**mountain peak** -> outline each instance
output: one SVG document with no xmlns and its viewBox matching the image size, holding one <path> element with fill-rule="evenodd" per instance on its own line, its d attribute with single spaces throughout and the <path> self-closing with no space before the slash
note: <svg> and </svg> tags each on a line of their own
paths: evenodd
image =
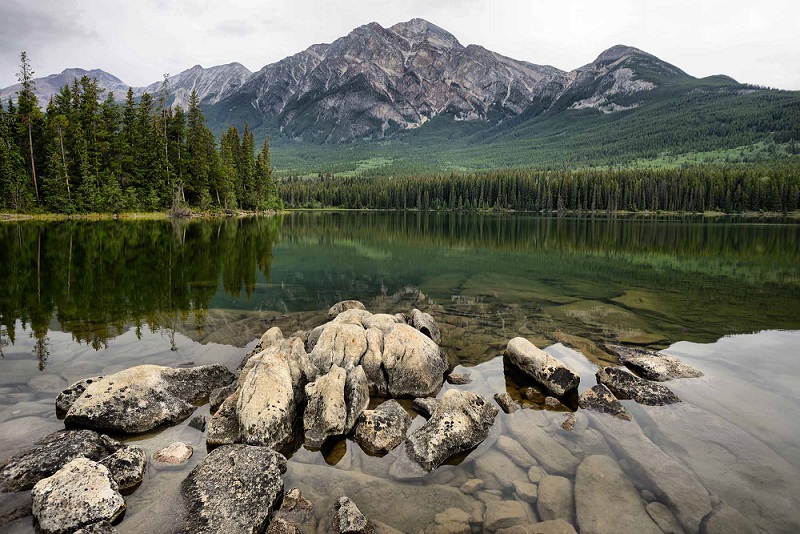
<svg viewBox="0 0 800 534">
<path fill-rule="evenodd" d="M 450 48 L 461 47 L 461 45 L 455 36 L 438 26 L 422 18 L 414 18 L 409 21 L 398 23 L 388 29 L 408 40 L 420 42 L 425 40 L 433 44 L 438 44 Z"/>
<path fill-rule="evenodd" d="M 609 48 L 601 53 L 593 63 L 600 63 L 605 64 L 612 63 L 624 57 L 634 55 L 640 55 L 649 56 L 651 55 L 637 48 L 630 46 L 619 44 Z"/>
</svg>

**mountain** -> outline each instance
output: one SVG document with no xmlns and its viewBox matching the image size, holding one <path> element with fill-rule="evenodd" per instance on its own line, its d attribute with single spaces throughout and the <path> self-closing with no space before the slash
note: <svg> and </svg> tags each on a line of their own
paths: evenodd
<svg viewBox="0 0 800 534">
<path fill-rule="evenodd" d="M 198 64 L 178 74 L 168 78 L 168 88 L 172 106 L 181 105 L 185 110 L 192 90 L 196 90 L 200 99 L 201 104 L 208 105 L 214 104 L 237 91 L 252 74 L 247 68 L 236 62 L 225 65 L 214 66 L 206 69 Z M 160 90 L 163 82 L 159 81 L 142 88 L 137 88 L 133 91 L 137 97 L 146 92 L 156 95 Z"/>
<path fill-rule="evenodd" d="M 71 85 L 73 81 L 84 76 L 97 79 L 99 86 L 108 92 L 113 91 L 117 97 L 127 92 L 128 86 L 118 78 L 100 69 L 86 70 L 79 68 L 68 68 L 58 74 L 54 74 L 41 78 L 34 79 L 35 87 L 35 93 L 41 106 L 45 107 L 52 96 L 58 93 L 64 85 Z M 10 99 L 16 100 L 18 91 L 22 88 L 20 83 L 0 89 L 0 98 L 5 104 Z"/>
</svg>

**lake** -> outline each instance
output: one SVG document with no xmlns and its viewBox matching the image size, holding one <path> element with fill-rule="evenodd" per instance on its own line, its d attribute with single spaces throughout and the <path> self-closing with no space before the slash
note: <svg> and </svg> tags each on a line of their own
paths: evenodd
<svg viewBox="0 0 800 534">
<path fill-rule="evenodd" d="M 584 410 L 573 433 L 560 429 L 570 406 L 548 407 L 541 399 L 525 400 L 526 409 L 498 415 L 489 437 L 481 446 L 418 482 L 397 481 L 388 474 L 395 450 L 384 457 L 367 456 L 349 437 L 330 442 L 319 452 L 296 446 L 284 452 L 290 458 L 285 487 L 298 486 L 315 504 L 316 517 L 324 518 L 345 489 L 367 516 L 408 533 L 428 529 L 448 506 L 429 498 L 434 493 L 467 510 L 478 532 L 494 501 L 524 501 L 530 520 L 544 519 L 541 505 L 522 497 L 515 483 L 543 484 L 504 453 L 507 436 L 524 443 L 527 428 L 540 429 L 543 442 L 580 460 L 593 453 L 616 457 L 653 517 L 657 502 L 676 515 L 681 507 L 652 466 L 635 453 L 653 446 L 665 462 L 675 462 L 703 487 L 717 516 L 762 532 L 800 532 L 800 431 L 794 423 L 800 416 L 800 223 L 722 218 L 588 217 L 544 217 L 522 214 L 331 212 L 297 212 L 279 217 L 189 221 L 0 222 L 0 460 L 63 426 L 53 410 L 56 393 L 81 378 L 118 371 L 142 363 L 182 366 L 219 362 L 233 369 L 266 329 L 278 325 L 286 335 L 325 323 L 329 306 L 348 297 L 362 301 L 370 311 L 394 313 L 420 308 L 437 319 L 451 367 L 471 374 L 472 383 L 459 387 L 488 397 L 505 390 L 519 401 L 522 388 L 504 366 L 502 353 L 509 339 L 522 335 L 581 374 L 581 391 L 593 386 L 597 365 L 619 364 L 604 345 L 609 342 L 663 349 L 705 372 L 703 378 L 676 380 L 666 384 L 685 402 L 661 408 L 622 401 L 635 419 L 627 424 Z M 173 520 L 179 482 L 206 455 L 204 435 L 183 423 L 133 440 L 150 454 L 176 439 L 190 443 L 196 451 L 186 467 L 160 470 L 149 465 L 144 484 L 131 496 L 119 532 L 163 532 Z M 545 476 L 562 476 L 574 486 L 574 472 L 547 472 L 547 450 L 533 456 Z M 34 532 L 30 516 L 1 526 L 1 532 Z M 484 478 L 485 488 L 472 495 L 460 491 L 465 481 Z M 411 429 L 425 422 L 417 415 Z M 196 413 L 210 415 L 207 404 Z"/>
</svg>

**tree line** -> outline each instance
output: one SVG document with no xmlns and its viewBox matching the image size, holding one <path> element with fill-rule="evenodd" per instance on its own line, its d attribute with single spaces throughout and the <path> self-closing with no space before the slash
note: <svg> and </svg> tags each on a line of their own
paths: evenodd
<svg viewBox="0 0 800 534">
<path fill-rule="evenodd" d="M 0 102 L 0 208 L 21 212 L 42 211 L 66 213 L 140 211 L 194 208 L 205 210 L 276 210 L 282 208 L 273 177 L 268 140 L 256 155 L 253 133 L 246 126 L 241 134 L 235 127 L 223 133 L 218 147 L 214 136 L 206 125 L 197 93 L 192 90 L 187 110 L 169 105 L 170 95 L 166 75 L 159 94 L 144 93 L 137 99 L 130 88 L 123 103 L 116 102 L 113 92 L 104 95 L 96 80 L 85 76 L 64 87 L 48 103 L 43 113 L 34 91 L 33 71 L 27 56 L 23 51 L 18 79 L 21 85 L 16 101 Z"/>
<path fill-rule="evenodd" d="M 327 175 L 310 178 L 289 177 L 279 181 L 278 190 L 286 206 L 290 208 L 312 208 L 333 207 L 355 209 L 470 210 L 569 211 L 654 211 L 689 212 L 719 211 L 729 213 L 752 211 L 790 212 L 800 209 L 800 168 L 794 163 L 766 166 L 702 166 L 664 170 L 642 169 L 518 170 L 392 178 L 368 177 L 343 178 Z"/>
</svg>

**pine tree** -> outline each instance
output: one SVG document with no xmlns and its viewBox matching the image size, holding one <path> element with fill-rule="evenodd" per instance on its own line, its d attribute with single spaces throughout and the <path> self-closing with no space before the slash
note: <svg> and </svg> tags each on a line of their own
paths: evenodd
<svg viewBox="0 0 800 534">
<path fill-rule="evenodd" d="M 33 79 L 34 72 L 31 67 L 30 62 L 25 51 L 20 54 L 20 70 L 17 76 L 18 81 L 21 83 L 22 87 L 18 94 L 17 104 L 19 121 L 27 133 L 27 139 L 28 157 L 33 185 L 37 204 L 40 202 L 33 143 L 33 134 L 34 122 L 38 120 L 40 115 L 37 98 L 34 92 L 35 86 Z"/>
</svg>

